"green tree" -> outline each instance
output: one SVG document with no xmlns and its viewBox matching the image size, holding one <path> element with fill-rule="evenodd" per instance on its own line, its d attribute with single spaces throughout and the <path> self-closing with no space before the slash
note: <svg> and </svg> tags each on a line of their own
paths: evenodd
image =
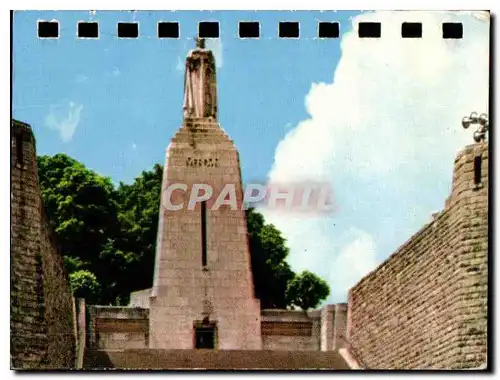
<svg viewBox="0 0 500 380">
<path fill-rule="evenodd" d="M 119 207 L 117 200 L 117 193 L 110 179 L 99 175 L 65 154 L 57 154 L 51 157 L 47 156 L 38 157 L 38 168 L 42 196 L 49 220 L 54 228 L 61 251 L 65 259 L 66 266 L 70 274 L 80 270 L 85 270 L 96 276 L 100 291 L 98 297 L 92 300 L 104 304 L 114 303 L 121 284 L 117 284 L 115 259 L 110 258 L 110 250 L 109 241 L 118 237 L 121 231 L 118 217 Z M 116 255 L 123 255 L 117 249 Z M 110 291 L 114 287 L 116 291 Z"/>
<path fill-rule="evenodd" d="M 101 276 L 105 279 L 105 286 L 101 291 L 101 298 L 109 303 L 116 305 L 126 305 L 129 301 L 129 296 L 132 291 L 137 290 L 137 279 L 134 275 L 134 268 L 138 265 L 139 259 L 131 250 L 125 251 L 118 248 L 115 239 L 108 239 L 101 251 L 99 256 L 98 261 L 108 271 Z"/>
<path fill-rule="evenodd" d="M 64 255 L 74 257 L 91 264 L 95 263 L 97 258 L 108 237 L 116 233 L 118 225 L 118 205 L 116 201 L 116 192 L 110 179 L 99 175 L 88 169 L 82 164 L 64 154 L 58 154 L 52 157 L 44 156 L 38 157 L 39 176 L 43 199 L 49 219 L 57 234 L 59 244 Z"/>
<path fill-rule="evenodd" d="M 69 256 L 64 256 L 63 259 L 64 259 L 64 263 L 66 270 L 67 273 L 72 273 L 77 271 L 78 270 L 83 269 L 88 266 L 88 263 L 84 263 L 83 261 L 77 258 Z"/>
<path fill-rule="evenodd" d="M 325 281 L 309 271 L 305 270 L 300 275 L 296 275 L 288 284 L 286 292 L 286 297 L 289 304 L 300 307 L 302 310 L 306 311 L 311 308 L 316 308 L 321 302 L 327 298 L 330 292 L 329 286 Z"/>
<path fill-rule="evenodd" d="M 65 154 L 57 154 L 53 156 L 42 156 L 38 158 L 39 175 L 42 195 L 49 219 L 55 230 L 75 294 L 84 295 L 89 303 L 124 305 L 128 303 L 130 292 L 148 288 L 152 285 L 163 172 L 163 167 L 157 164 L 150 170 L 143 171 L 131 184 L 120 183 L 116 190 L 109 178 L 101 176 Z M 281 232 L 271 224 L 266 224 L 263 215 L 250 208 L 247 212 L 247 223 L 253 276 L 256 296 L 260 299 L 262 308 L 285 308 L 293 304 L 302 307 L 314 307 L 328 295 L 329 290 L 327 284 L 312 274 L 296 276 L 286 261 L 289 251 Z"/>
<path fill-rule="evenodd" d="M 87 270 L 77 270 L 69 275 L 69 280 L 72 291 L 75 297 L 80 298 L 85 298 L 88 303 L 93 303 L 97 302 L 100 298 L 100 285 L 95 275 Z"/>
<path fill-rule="evenodd" d="M 288 282 L 294 278 L 294 273 L 291 269 L 286 261 L 289 251 L 286 246 L 286 242 L 279 231 L 271 224 L 265 224 L 264 217 L 254 209 L 250 208 L 246 212 L 247 220 L 247 227 L 249 238 L 249 244 L 256 297 L 260 299 L 261 304 L 261 308 L 286 308 L 287 304 L 285 294 Z"/>
<path fill-rule="evenodd" d="M 130 267 L 129 275 L 132 280 L 128 282 L 133 286 L 133 290 L 145 289 L 151 287 L 153 278 L 156 243 L 158 226 L 163 169 L 162 165 L 156 164 L 151 171 L 143 171 L 130 186 L 121 182 L 118 188 L 118 198 L 121 206 L 119 215 L 121 230 L 120 239 L 115 243 L 122 252 L 130 251 L 134 252 L 135 261 Z"/>
</svg>

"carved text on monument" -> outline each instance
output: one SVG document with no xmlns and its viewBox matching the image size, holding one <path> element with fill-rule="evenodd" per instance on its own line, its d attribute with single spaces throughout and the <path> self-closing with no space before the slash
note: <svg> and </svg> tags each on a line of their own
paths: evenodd
<svg viewBox="0 0 500 380">
<path fill-rule="evenodd" d="M 215 167 L 219 167 L 219 159 L 217 158 L 210 158 L 212 157 L 206 158 L 198 158 L 188 157 L 186 160 L 186 166 L 189 167 L 206 167 L 210 168 Z"/>
</svg>

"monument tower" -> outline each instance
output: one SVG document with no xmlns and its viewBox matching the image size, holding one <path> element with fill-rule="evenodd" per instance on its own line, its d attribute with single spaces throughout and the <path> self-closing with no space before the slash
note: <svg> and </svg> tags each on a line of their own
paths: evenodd
<svg viewBox="0 0 500 380">
<path fill-rule="evenodd" d="M 217 94 L 215 61 L 212 52 L 205 48 L 203 40 L 198 39 L 196 48 L 188 53 L 185 69 L 183 122 L 167 149 L 163 181 L 154 278 L 150 301 L 150 347 L 169 349 L 213 348 L 220 349 L 261 349 L 260 318 L 260 305 L 254 294 L 250 255 L 248 244 L 245 212 L 241 210 L 243 195 L 238 153 L 233 143 L 217 122 Z M 197 204 L 193 209 L 188 209 L 189 198 L 195 184 L 211 185 L 215 193 L 227 184 L 234 185 L 239 209 L 232 209 L 228 204 L 216 209 L 212 208 L 216 199 Z M 180 184 L 188 190 L 178 189 L 171 193 L 169 186 L 173 184 Z"/>
</svg>

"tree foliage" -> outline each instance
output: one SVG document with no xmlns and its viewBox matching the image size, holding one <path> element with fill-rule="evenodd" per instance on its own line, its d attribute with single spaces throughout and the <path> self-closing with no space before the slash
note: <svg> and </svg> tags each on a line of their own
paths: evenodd
<svg viewBox="0 0 500 380">
<path fill-rule="evenodd" d="M 265 224 L 264 217 L 253 209 L 247 210 L 247 226 L 249 237 L 249 244 L 251 255 L 251 261 L 254 281 L 254 285 L 256 297 L 260 299 L 261 303 L 261 308 L 286 308 L 287 304 L 285 296 L 287 284 L 294 276 L 293 272 L 286 261 L 289 250 L 285 244 L 285 240 L 273 224 Z"/>
<path fill-rule="evenodd" d="M 53 156 L 42 156 L 38 158 L 40 184 L 47 213 L 57 235 L 58 240 L 70 278 L 70 282 L 75 295 L 85 297 L 89 303 L 124 305 L 128 303 L 130 292 L 152 287 L 163 168 L 157 164 L 150 170 L 143 171 L 131 184 L 121 183 L 115 188 L 111 180 L 96 173 L 65 154 L 57 154 Z M 252 268 L 256 295 L 261 301 L 261 308 L 284 308 L 294 305 L 304 308 L 314 307 L 327 297 L 329 290 L 326 283 L 310 272 L 305 272 L 297 277 L 286 261 L 289 251 L 284 238 L 279 230 L 271 224 L 266 224 L 263 216 L 252 208 L 246 212 Z"/>
<path fill-rule="evenodd" d="M 328 284 L 323 280 L 314 274 L 306 270 L 300 274 L 295 276 L 288 284 L 286 291 L 286 297 L 289 303 L 306 311 L 309 309 L 317 307 L 321 301 L 327 298 L 330 292 Z"/>
<path fill-rule="evenodd" d="M 75 297 L 80 298 L 85 298 L 89 303 L 93 303 L 99 299 L 100 286 L 95 275 L 87 270 L 77 270 L 69 274 L 69 280 L 72 291 Z"/>
<path fill-rule="evenodd" d="M 134 278 L 134 290 L 144 289 L 152 286 L 159 214 L 161 189 L 163 172 L 163 167 L 157 163 L 151 171 L 143 171 L 141 175 L 130 185 L 120 183 L 118 190 L 119 200 L 121 207 L 121 211 L 119 216 L 122 234 L 121 233 L 120 248 L 123 250 L 130 250 L 134 253 L 134 257 L 136 261 L 128 274 Z"/>
<path fill-rule="evenodd" d="M 109 291 L 111 279 L 108 275 L 112 269 L 109 260 L 101 260 L 101 254 L 109 242 L 109 238 L 114 238 L 118 232 L 118 216 L 119 206 L 117 202 L 117 194 L 110 179 L 99 175 L 88 169 L 82 164 L 64 154 L 57 154 L 53 157 L 43 156 L 38 158 L 39 177 L 42 195 L 49 219 L 57 235 L 59 244 L 69 270 L 86 270 L 95 275 L 100 285 L 101 290 L 98 301 L 106 304 L 115 302 Z"/>
</svg>

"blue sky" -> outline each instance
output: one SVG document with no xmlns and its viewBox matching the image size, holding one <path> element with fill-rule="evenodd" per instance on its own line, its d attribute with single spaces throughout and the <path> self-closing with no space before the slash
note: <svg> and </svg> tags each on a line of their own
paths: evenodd
<svg viewBox="0 0 500 380">
<path fill-rule="evenodd" d="M 14 21 L 14 87 L 13 116 L 32 124 L 37 137 L 39 154 L 66 153 L 85 163 L 89 167 L 117 181 L 130 182 L 143 170 L 164 159 L 164 151 L 182 120 L 183 72 L 185 55 L 193 47 L 199 21 L 216 20 L 220 22 L 222 50 L 222 66 L 218 68 L 220 123 L 234 140 L 240 152 L 244 178 L 264 180 L 271 165 L 275 147 L 290 127 L 306 116 L 303 99 L 313 81 L 331 80 L 339 52 L 339 40 L 311 40 L 316 36 L 317 21 L 347 21 L 352 13 L 287 12 L 285 16 L 277 12 L 256 13 L 248 12 L 99 12 L 93 17 L 87 12 L 17 12 Z M 79 120 L 73 135 L 65 141 L 57 130 L 48 128 L 47 119 L 51 113 L 59 123 L 80 108 Z M 36 35 L 37 19 L 60 20 L 60 38 L 56 40 L 39 40 Z M 285 19 L 302 22 L 301 39 L 286 41 L 277 39 L 277 24 Z M 261 40 L 241 40 L 237 38 L 238 20 L 257 20 L 261 22 Z M 76 22 L 96 19 L 100 25 L 100 40 L 81 40 L 76 38 Z M 116 21 L 134 21 L 140 22 L 140 37 L 136 40 L 119 40 L 116 36 Z M 157 21 L 179 21 L 181 38 L 177 40 L 157 39 L 156 34 Z"/>
<path fill-rule="evenodd" d="M 306 178 L 326 180 L 332 184 L 339 210 L 328 217 L 309 217 L 277 214 L 271 210 L 262 211 L 285 235 L 291 250 L 289 262 L 295 270 L 309 269 L 326 278 L 333 291 L 327 302 L 345 301 L 348 289 L 389 255 L 431 218 L 431 214 L 442 209 L 450 190 L 454 157 L 463 146 L 472 142 L 471 133 L 460 128 L 460 119 L 471 111 L 486 112 L 488 108 L 488 18 L 471 12 L 127 12 L 39 12 L 16 12 L 14 20 L 13 116 L 32 125 L 36 134 L 38 154 L 66 153 L 114 181 L 130 182 L 143 170 L 162 162 L 170 139 L 182 123 L 183 65 L 186 54 L 193 47 L 198 21 L 218 20 L 221 27 L 221 40 L 208 46 L 214 49 L 218 65 L 219 123 L 233 139 L 240 153 L 244 181 L 292 181 Z M 36 36 L 37 19 L 58 19 L 62 25 L 58 40 L 39 40 Z M 341 23 L 341 38 L 334 40 L 314 39 L 318 21 L 337 21 Z M 100 22 L 100 40 L 77 40 L 76 22 L 89 20 Z M 238 40 L 237 23 L 241 20 L 261 21 L 260 40 Z M 382 22 L 382 38 L 360 40 L 354 30 L 359 21 Z M 140 37 L 136 40 L 117 40 L 116 21 L 136 21 L 140 23 Z M 301 39 L 281 40 L 277 38 L 278 21 L 301 21 Z M 156 39 L 157 21 L 177 21 L 181 23 L 179 40 Z M 463 40 L 450 41 L 441 39 L 441 22 L 464 22 Z M 407 21 L 423 22 L 423 39 L 401 40 L 400 24 Z"/>
</svg>

